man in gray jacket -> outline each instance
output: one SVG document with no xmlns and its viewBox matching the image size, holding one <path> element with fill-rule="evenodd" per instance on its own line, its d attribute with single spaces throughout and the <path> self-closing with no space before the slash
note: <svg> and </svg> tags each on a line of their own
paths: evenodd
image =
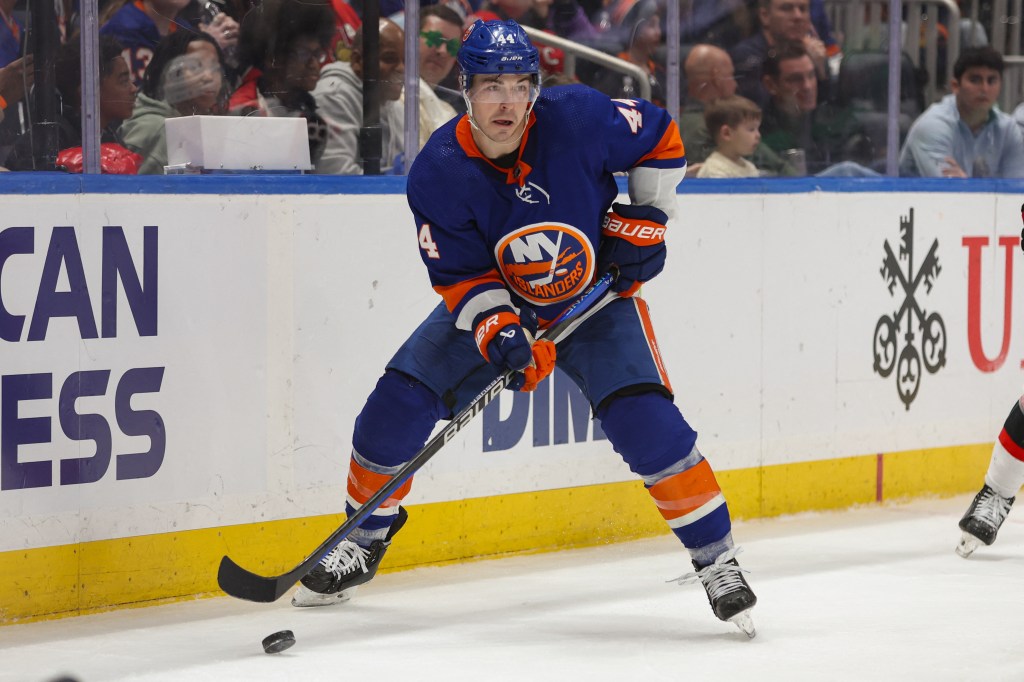
<svg viewBox="0 0 1024 682">
<path fill-rule="evenodd" d="M 966 178 L 972 177 L 1024 178 L 1024 141 L 1019 127 L 1009 115 L 999 110 L 997 103 L 1001 89 L 1004 61 L 1001 53 L 989 46 L 965 49 L 956 61 L 951 85 L 952 93 L 930 106 L 911 126 L 901 152 L 899 170 L 901 176 Z"/>
<path fill-rule="evenodd" d="M 327 145 L 315 169 L 318 174 L 362 174 L 362 162 L 358 147 L 359 133 L 363 123 L 363 36 L 361 28 L 355 36 L 350 62 L 333 62 L 322 69 L 318 83 L 312 94 L 316 100 L 318 113 L 328 126 Z M 404 113 L 398 102 L 404 83 L 404 32 L 398 25 L 387 19 L 381 19 L 379 31 L 379 90 L 381 99 L 380 116 L 383 142 L 382 147 L 381 170 L 386 173 L 390 171 L 398 155 L 403 151 Z"/>
</svg>

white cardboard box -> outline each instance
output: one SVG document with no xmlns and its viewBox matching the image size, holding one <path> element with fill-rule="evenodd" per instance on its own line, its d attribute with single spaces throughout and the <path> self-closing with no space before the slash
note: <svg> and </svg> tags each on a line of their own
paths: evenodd
<svg viewBox="0 0 1024 682">
<path fill-rule="evenodd" d="M 220 170 L 247 171 L 306 171 L 312 168 L 310 157 L 306 119 L 297 117 L 219 116 L 202 116 L 198 115 L 165 119 L 169 166 L 190 166 L 212 171 Z"/>
</svg>

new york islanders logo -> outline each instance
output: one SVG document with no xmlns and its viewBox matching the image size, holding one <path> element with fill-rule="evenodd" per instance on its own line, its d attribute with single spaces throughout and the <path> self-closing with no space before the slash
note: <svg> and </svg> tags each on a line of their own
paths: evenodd
<svg viewBox="0 0 1024 682">
<path fill-rule="evenodd" d="M 538 223 L 520 228 L 511 233 L 495 246 L 495 257 L 505 279 L 517 294 L 532 304 L 545 305 L 560 302 L 576 296 L 593 278 L 595 260 L 593 247 L 585 235 L 578 229 L 564 223 Z"/>
</svg>

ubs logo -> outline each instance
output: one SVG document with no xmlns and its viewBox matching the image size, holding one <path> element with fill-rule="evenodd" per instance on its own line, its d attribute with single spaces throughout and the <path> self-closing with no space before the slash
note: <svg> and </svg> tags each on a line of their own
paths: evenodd
<svg viewBox="0 0 1024 682">
<path fill-rule="evenodd" d="M 595 263 L 593 247 L 585 235 L 578 229 L 562 223 L 538 223 L 520 228 L 509 234 L 495 246 L 495 257 L 505 279 L 517 294 L 528 302 L 537 305 L 547 305 L 567 300 L 577 295 L 593 278 Z"/>
<path fill-rule="evenodd" d="M 874 370 L 885 379 L 895 370 L 898 395 L 908 411 L 919 390 L 922 377 L 922 368 L 933 375 L 946 364 L 946 330 L 941 316 L 935 312 L 930 313 L 918 303 L 919 287 L 923 284 L 926 293 L 930 293 L 936 279 L 941 272 L 937 254 L 938 240 L 933 240 L 930 248 L 915 272 L 913 256 L 914 228 L 912 207 L 908 217 L 900 219 L 901 242 L 898 258 L 893 252 L 887 240 L 884 245 L 885 255 L 880 272 L 888 287 L 890 294 L 896 296 L 895 289 L 899 284 L 902 303 L 893 315 L 883 315 L 877 322 L 873 338 Z M 920 351 L 914 344 L 919 339 Z M 915 334 L 915 330 L 920 330 L 920 338 Z"/>
</svg>

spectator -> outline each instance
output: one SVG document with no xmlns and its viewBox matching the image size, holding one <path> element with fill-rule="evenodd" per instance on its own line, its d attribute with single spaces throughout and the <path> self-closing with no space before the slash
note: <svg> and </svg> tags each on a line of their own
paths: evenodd
<svg viewBox="0 0 1024 682">
<path fill-rule="evenodd" d="M 248 67 L 243 76 L 241 85 L 232 96 L 229 105 L 232 112 L 238 114 L 305 118 L 307 122 L 311 163 L 317 166 L 327 140 L 327 127 L 317 110 L 317 103 L 311 93 L 317 85 L 322 67 L 328 59 L 327 51 L 335 34 L 334 18 L 327 0 L 265 0 L 243 19 L 240 52 L 242 63 Z"/>
<path fill-rule="evenodd" d="M 824 0 L 810 0 L 810 13 L 813 32 L 824 44 L 826 55 L 829 59 L 842 59 L 842 48 L 828 17 Z"/>
<path fill-rule="evenodd" d="M 871 156 L 870 150 L 864 151 L 867 141 L 855 118 L 844 112 L 836 112 L 827 106 L 818 104 L 817 79 L 813 61 L 801 43 L 789 43 L 774 51 L 765 62 L 763 80 L 770 99 L 764 110 L 761 130 L 763 142 L 793 166 L 799 174 L 854 176 L 873 176 L 879 174 L 852 160 L 867 161 Z"/>
<path fill-rule="evenodd" d="M 680 132 L 686 146 L 688 166 L 687 175 L 694 176 L 699 173 L 701 165 L 715 149 L 715 144 L 706 125 L 704 116 L 707 106 L 722 98 L 733 96 L 736 92 L 736 83 L 731 59 L 726 51 L 713 45 L 701 44 L 693 47 L 687 56 L 684 65 L 687 88 L 686 100 L 678 121 Z M 795 170 L 787 164 L 765 144 L 758 144 L 751 158 L 754 164 L 764 175 L 796 175 Z"/>
<path fill-rule="evenodd" d="M 159 43 L 144 77 L 142 89 L 137 97 L 132 117 L 121 127 L 126 146 L 142 156 L 144 160 L 139 170 L 139 174 L 163 174 L 168 158 L 164 120 L 168 118 L 199 114 L 207 115 L 224 113 L 227 92 L 224 77 L 224 62 L 219 46 L 208 34 L 182 31 L 171 34 Z"/>
<path fill-rule="evenodd" d="M 13 13 L 18 0 L 0 0 L 0 40 L 0 67 L 6 66 L 21 57 L 21 50 L 23 27 Z"/>
<path fill-rule="evenodd" d="M 455 64 L 455 57 L 461 44 L 461 18 L 455 11 L 444 5 L 432 5 L 422 8 L 420 15 L 419 50 L 419 145 L 421 149 L 433 131 L 458 114 L 448 97 L 456 98 L 462 104 L 462 96 L 454 92 L 449 95 L 440 91 L 439 84 L 448 77 Z M 398 103 L 404 111 L 404 92 Z"/>
<path fill-rule="evenodd" d="M 533 8 L 542 22 L 541 27 L 560 36 L 576 42 L 591 43 L 601 37 L 602 31 L 592 23 L 578 0 L 534 0 Z"/>
<path fill-rule="evenodd" d="M 751 34 L 742 24 L 749 23 L 749 13 L 744 0 L 690 0 L 683 3 L 680 9 L 681 39 L 684 44 L 704 43 L 724 47 L 735 45 Z M 687 150 L 689 157 L 689 144 Z"/>
<path fill-rule="evenodd" d="M 108 36 L 100 36 L 99 45 L 100 78 L 99 85 L 99 111 L 101 135 L 100 143 L 123 144 L 118 129 L 122 122 L 132 116 L 133 106 L 137 90 L 132 81 L 127 63 L 123 57 L 123 47 L 114 39 Z M 60 100 L 60 110 L 57 131 L 57 150 L 82 146 L 81 101 L 81 76 L 80 41 L 76 38 L 59 48 L 55 62 L 55 84 Z M 11 170 L 54 170 L 53 166 L 39 167 L 30 131 L 20 137 L 6 163 Z"/>
<path fill-rule="evenodd" d="M 809 0 L 759 0 L 759 16 L 762 30 L 735 46 L 731 53 L 737 76 L 739 93 L 765 108 L 770 94 L 764 89 L 762 77 L 764 64 L 770 52 L 789 44 L 802 45 L 812 62 L 818 82 L 817 87 L 820 102 L 826 101 L 828 95 L 829 73 L 827 61 L 828 51 L 824 43 L 818 36 L 811 21 Z"/>
<path fill-rule="evenodd" d="M 743 97 L 734 95 L 718 99 L 710 104 L 705 111 L 706 126 L 714 138 L 715 150 L 706 160 L 697 174 L 697 178 L 732 178 L 755 177 L 759 175 L 758 167 L 744 157 L 751 156 L 760 143 L 761 110 L 756 104 Z"/>
<path fill-rule="evenodd" d="M 661 18 L 658 13 L 658 4 L 656 0 L 639 0 L 627 17 L 629 32 L 626 51 L 618 54 L 618 58 L 639 67 L 646 72 L 651 88 L 650 101 L 661 107 L 665 107 L 665 75 L 664 66 L 655 60 L 655 54 L 662 42 Z M 639 98 L 640 91 L 632 75 L 624 75 L 620 72 L 604 69 L 594 80 L 593 87 L 614 98 Z"/>
<path fill-rule="evenodd" d="M 21 118 L 17 110 L 17 103 L 23 99 L 32 86 L 34 79 L 33 56 L 29 54 L 22 58 L 18 59 L 5 66 L 0 66 L 0 170 L 6 170 L 5 165 L 8 157 L 22 133 Z"/>
<path fill-rule="evenodd" d="M 459 113 L 466 112 L 466 106 L 459 84 L 459 73 L 453 53 L 460 47 L 463 29 L 461 16 L 444 3 L 425 7 L 421 10 L 420 61 L 420 74 L 430 85 L 436 95 Z M 424 52 L 430 50 L 430 57 L 424 57 Z M 457 28 L 454 19 L 459 19 L 457 31 L 452 31 Z M 428 33 L 435 30 L 436 34 Z M 426 22 L 421 17 L 427 17 Z"/>
<path fill-rule="evenodd" d="M 361 19 L 351 5 L 343 0 L 330 0 L 335 22 L 335 33 L 330 46 L 330 53 L 335 61 L 349 61 L 353 43 L 356 33 L 362 24 Z"/>
<path fill-rule="evenodd" d="M 100 33 L 112 36 L 125 46 L 125 56 L 130 66 L 135 84 L 140 87 L 146 69 L 160 40 L 164 37 L 180 29 L 190 31 L 194 30 L 190 23 L 179 16 L 189 4 L 190 0 L 137 0 L 133 2 L 124 2 L 101 26 Z M 238 23 L 225 13 L 221 13 L 208 25 L 200 25 L 200 29 L 210 34 L 222 49 L 236 47 L 238 39 Z"/>
<path fill-rule="evenodd" d="M 363 122 L 363 29 L 357 32 L 350 63 L 336 62 L 326 66 L 312 94 L 327 125 L 327 143 L 321 159 L 316 165 L 316 173 L 355 175 L 362 174 L 362 160 L 359 147 L 359 137 Z M 386 172 L 392 168 L 396 158 L 403 150 L 404 112 L 397 102 L 402 93 L 404 82 L 404 31 L 389 19 L 381 19 L 379 26 L 379 51 L 380 119 L 382 131 L 382 148 L 381 169 Z"/>
<path fill-rule="evenodd" d="M 911 126 L 900 156 L 900 175 L 930 177 L 991 177 L 1024 178 L 1024 142 L 1020 129 L 1012 117 L 999 110 L 995 105 L 1000 93 L 1004 66 L 1002 55 L 992 47 L 985 46 L 964 50 L 954 65 L 954 76 L 951 82 L 952 93 L 928 108 Z"/>
<path fill-rule="evenodd" d="M 495 19 L 506 20 L 512 19 L 523 25 L 535 28 L 544 28 L 546 24 L 546 17 L 536 10 L 534 0 L 486 0 L 478 11 L 467 20 L 471 24 L 473 19 L 478 18 L 486 21 Z"/>
</svg>

